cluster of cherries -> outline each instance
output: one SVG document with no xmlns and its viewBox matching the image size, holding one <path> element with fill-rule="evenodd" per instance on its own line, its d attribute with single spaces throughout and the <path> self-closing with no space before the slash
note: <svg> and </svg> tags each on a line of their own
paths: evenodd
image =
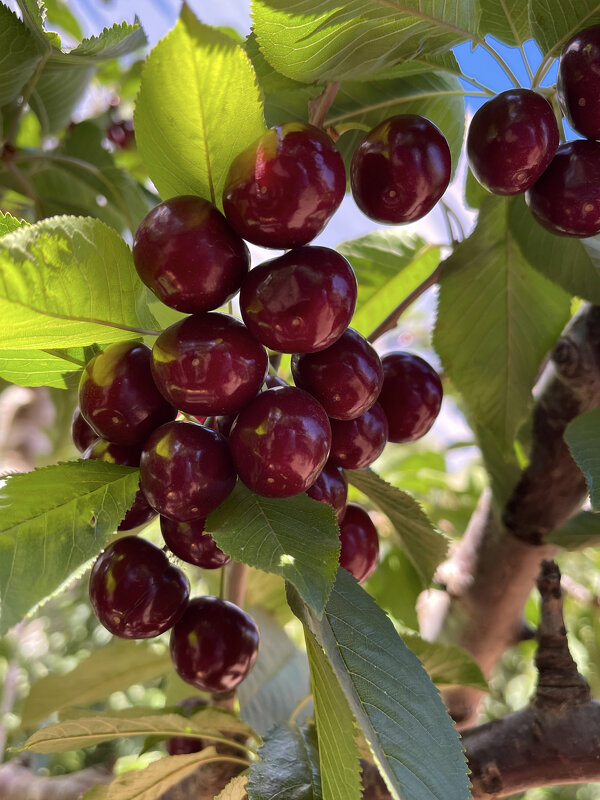
<svg viewBox="0 0 600 800">
<path fill-rule="evenodd" d="M 310 124 L 288 123 L 268 131 L 231 163 L 223 198 L 225 216 L 201 196 L 178 196 L 160 203 L 142 220 L 133 240 L 133 259 L 140 278 L 163 303 L 188 315 L 161 332 L 152 349 L 137 342 L 119 342 L 99 353 L 84 367 L 72 432 L 84 458 L 140 467 L 140 490 L 118 529 L 126 531 L 145 523 L 158 513 L 166 547 L 179 559 L 206 569 L 221 567 L 229 561 L 205 529 L 206 517 L 228 497 L 238 479 L 259 496 L 286 498 L 304 493 L 333 507 L 340 527 L 341 564 L 362 582 L 375 570 L 379 551 L 377 531 L 365 509 L 348 502 L 345 469 L 364 469 L 379 457 L 387 441 L 410 442 L 426 434 L 437 416 L 443 396 L 439 376 L 422 358 L 405 352 L 391 352 L 381 359 L 369 341 L 349 326 L 357 299 L 357 282 L 349 262 L 333 249 L 306 245 L 323 229 L 345 195 L 346 175 L 342 159 L 328 135 Z M 152 637 L 171 629 L 171 656 L 180 677 L 202 690 L 217 693 L 231 690 L 245 677 L 256 659 L 259 637 L 254 621 L 236 606 L 215 596 L 189 599 L 189 581 L 160 548 L 135 536 L 124 536 L 108 546 L 95 562 L 90 579 L 90 599 L 100 621 L 115 635 L 132 638 Z M 354 155 L 351 176 L 353 193 L 362 209 L 381 221 L 408 222 L 428 212 L 445 190 L 451 171 L 447 142 L 431 122 L 412 115 L 390 119 L 366 136 Z M 289 250 L 251 270 L 245 239 L 258 245 Z M 292 386 L 269 371 L 269 352 L 291 354 Z M 242 320 L 217 311 L 238 293 Z"/>
<path fill-rule="evenodd" d="M 572 127 L 585 138 L 560 144 L 559 130 L 553 108 L 545 97 L 532 90 L 522 88 L 505 91 L 484 104 L 475 114 L 470 124 L 467 141 L 467 156 L 475 177 L 490 192 L 502 195 L 512 195 L 525 192 L 526 201 L 535 219 L 553 234 L 587 238 L 600 232 L 600 109 L 600 25 L 585 29 L 571 38 L 560 56 L 556 94 L 562 111 Z"/>
</svg>

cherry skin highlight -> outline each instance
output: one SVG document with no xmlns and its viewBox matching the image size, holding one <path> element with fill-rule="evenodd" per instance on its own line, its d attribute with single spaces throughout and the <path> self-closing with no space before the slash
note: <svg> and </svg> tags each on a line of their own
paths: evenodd
<svg viewBox="0 0 600 800">
<path fill-rule="evenodd" d="M 332 345 L 343 333 L 351 319 L 356 305 L 357 289 L 356 277 L 348 261 L 337 252 L 328 248 L 315 246 L 298 248 L 261 264 L 252 270 L 243 282 L 240 294 L 240 308 L 245 324 L 256 339 L 269 348 L 288 353 L 302 353 L 319 351 Z"/>
<path fill-rule="evenodd" d="M 119 637 L 133 639 L 155 637 L 172 627 L 183 614 L 188 601 L 189 585 L 186 577 L 179 569 L 170 564 L 163 551 L 144 539 L 136 536 L 126 536 L 109 545 L 99 556 L 92 568 L 89 585 L 90 601 L 99 620 L 110 632 Z"/>
<path fill-rule="evenodd" d="M 360 143 L 353 154 L 350 173 L 352 194 L 357 205 L 365 215 L 377 222 L 397 224 L 412 222 L 421 218 L 431 210 L 442 196 L 448 185 L 451 173 L 451 155 L 446 139 L 439 129 L 429 120 L 417 115 L 400 115 L 385 120 L 368 133 Z"/>
<path fill-rule="evenodd" d="M 345 512 L 348 492 L 348 484 L 343 469 L 339 466 L 329 460 L 325 465 L 312 486 L 307 490 L 306 494 L 313 499 L 331 505 L 335 511 L 338 522 L 341 522 Z"/>
<path fill-rule="evenodd" d="M 389 426 L 389 442 L 411 442 L 420 438 L 430 430 L 440 411 L 443 394 L 442 384 L 437 373 L 426 361 L 416 355 L 401 351 L 385 354 L 382 360 L 384 375 L 383 387 L 378 400 L 387 418 Z"/>
<path fill-rule="evenodd" d="M 352 420 L 330 420 L 332 433 L 331 456 L 331 461 L 346 469 L 363 469 L 373 463 L 381 454 L 388 440 L 388 422 L 382 408 L 377 401 L 370 409 L 360 416 Z"/>
<path fill-rule="evenodd" d="M 198 313 L 216 309 L 229 300 L 239 289 L 243 278 L 248 271 L 250 260 L 248 248 L 227 222 L 225 218 L 211 203 L 200 197 L 186 195 L 168 199 L 152 209 L 142 221 L 136 232 L 133 243 L 134 264 L 141 279 L 163 303 L 184 313 Z"/>
<path fill-rule="evenodd" d="M 177 322 L 162 332 L 155 342 L 152 352 L 151 367 L 153 379 L 161 393 L 172 405 L 192 415 L 223 415 L 236 414 L 259 392 L 268 369 L 268 359 L 266 351 L 241 322 L 228 315 L 213 312 L 191 316 Z"/>
<path fill-rule="evenodd" d="M 183 615 L 172 631 L 170 641 L 170 652 L 175 669 L 181 678 L 201 690 L 213 693 L 227 692 L 238 686 L 251 670 L 257 658 L 259 645 L 259 631 L 253 620 L 236 605 L 216 597 L 204 596 L 190 601 Z"/>
<path fill-rule="evenodd" d="M 567 43 L 563 49 L 559 62 L 557 85 L 557 96 L 562 110 L 572 127 L 587 139 L 600 139 L 600 25 L 596 25 L 578 32 Z"/>
<path fill-rule="evenodd" d="M 74 444 L 79 452 L 83 452 L 91 445 L 98 441 L 98 436 L 91 426 L 84 419 L 78 406 L 76 406 L 73 413 L 71 424 L 71 436 Z"/>
<path fill-rule="evenodd" d="M 296 386 L 307 391 L 321 402 L 329 418 L 346 420 L 358 417 L 370 408 L 376 401 L 383 383 L 383 369 L 378 354 L 366 339 L 349 327 L 333 345 L 316 353 L 304 354 L 294 354 L 291 363 L 292 373 Z"/>
<path fill-rule="evenodd" d="M 79 385 L 79 406 L 83 417 L 96 432 L 98 437 L 117 444 L 129 445 L 142 444 L 147 437 L 158 426 L 175 418 L 176 410 L 164 398 L 154 384 L 150 366 L 151 351 L 146 345 L 129 342 L 121 342 L 109 346 L 92 358 L 84 368 Z"/>
<path fill-rule="evenodd" d="M 230 433 L 229 442 L 232 456 L 239 476 L 246 486 L 258 494 L 269 497 L 289 497 L 306 491 L 316 480 L 328 458 L 331 441 L 331 430 L 329 421 L 323 409 L 315 399 L 307 393 L 294 387 L 282 387 L 267 390 L 258 395 L 239 415 Z"/>
<path fill-rule="evenodd" d="M 204 569 L 218 569 L 231 561 L 231 557 L 221 551 L 210 534 L 204 531 L 206 518 L 201 518 L 185 522 L 177 522 L 162 516 L 160 520 L 161 531 L 166 544 L 174 555 L 186 562 Z"/>
<path fill-rule="evenodd" d="M 231 226 L 246 240 L 265 247 L 288 249 L 306 244 L 321 232 L 343 199 L 346 187 L 346 175 L 343 161 L 331 139 L 320 129 L 302 122 L 290 122 L 269 130 L 236 157 L 230 167 L 225 183 L 223 198 L 224 212 Z"/>
<path fill-rule="evenodd" d="M 529 89 L 511 89 L 497 95 L 478 109 L 470 123 L 467 140 L 467 154 L 470 167 L 478 181 L 490 192 L 502 195 L 512 195 L 524 192 L 534 184 L 552 160 L 560 141 L 557 122 L 551 105 L 543 96 Z"/>
<path fill-rule="evenodd" d="M 236 473 L 225 438 L 216 432 L 194 423 L 174 421 L 161 426 L 147 440 L 141 454 L 140 471 L 140 484 L 149 504 L 162 515 L 179 522 L 186 522 L 206 516 L 219 505 L 232 491 L 236 481 Z"/>
<path fill-rule="evenodd" d="M 340 565 L 354 576 L 362 584 L 374 571 L 378 563 L 379 555 L 379 542 L 376 528 L 367 512 L 359 505 L 351 503 L 346 506 L 346 512 L 340 527 L 341 552 L 340 557 Z"/>
<path fill-rule="evenodd" d="M 535 219 L 550 232 L 560 235 L 579 237 L 590 237 L 600 232 L 600 142 L 588 140 L 575 140 L 564 144 L 559 147 L 554 158 L 547 169 L 526 195 L 526 201 Z"/>
</svg>

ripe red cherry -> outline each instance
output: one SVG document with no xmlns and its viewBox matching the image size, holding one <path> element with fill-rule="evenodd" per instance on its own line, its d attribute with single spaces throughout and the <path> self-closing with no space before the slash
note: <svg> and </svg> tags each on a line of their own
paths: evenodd
<svg viewBox="0 0 600 800">
<path fill-rule="evenodd" d="M 559 144 L 559 133 L 555 115 L 549 102 L 539 94 L 529 89 L 511 89 L 497 95 L 478 109 L 470 123 L 467 140 L 467 154 L 470 166 L 477 180 L 492 193 L 503 195 L 511 195 L 524 192 L 535 183 L 551 161 Z"/>
<path fill-rule="evenodd" d="M 356 203 L 363 213 L 377 222 L 398 224 L 411 222 L 421 218 L 433 208 L 447 188 L 451 173 L 451 155 L 446 139 L 437 127 L 426 118 L 416 115 L 399 115 L 383 121 L 365 136 L 353 154 L 350 173 L 352 193 Z"/>
<path fill-rule="evenodd" d="M 124 638 L 148 638 L 157 636 L 171 628 L 184 612 L 188 600 L 189 584 L 184 574 L 177 568 L 170 564 L 163 551 L 149 542 L 137 536 L 126 536 L 109 545 L 99 556 L 92 568 L 89 586 L 90 601 L 99 620 L 112 634 Z"/>
<path fill-rule="evenodd" d="M 152 375 L 157 387 L 167 400 L 181 410 L 194 415 L 220 415 L 237 413 L 259 392 L 268 369 L 268 359 L 266 351 L 241 322 L 230 316 L 214 312 L 190 316 L 177 322 L 162 332 L 154 344 L 151 363 Z"/>
<path fill-rule="evenodd" d="M 109 346 L 90 360 L 83 370 L 79 385 L 79 404 L 81 413 L 100 438 L 119 444 L 128 445 L 141 444 L 153 430 L 162 424 L 175 418 L 176 410 L 164 398 L 154 384 L 150 366 L 151 351 L 146 345 L 129 342 L 121 342 Z"/>
<path fill-rule="evenodd" d="M 585 140 L 575 140 L 564 144 L 559 147 L 554 158 L 542 176 L 526 194 L 526 201 L 535 219 L 544 227 L 555 234 L 579 237 L 590 237 L 600 232 L 600 142 Z"/>
<path fill-rule="evenodd" d="M 313 352 L 327 348 L 341 336 L 351 319 L 356 305 L 357 289 L 356 277 L 348 261 L 335 251 L 324 247 L 302 247 L 263 263 L 252 270 L 244 280 L 240 293 L 240 307 L 243 319 L 251 333 L 266 346 L 272 349 L 289 353 Z"/>
<path fill-rule="evenodd" d="M 348 420 L 358 417 L 370 408 L 376 401 L 383 383 L 383 369 L 378 354 L 365 338 L 349 327 L 333 345 L 316 353 L 293 355 L 291 362 L 291 370 L 296 385 L 312 394 L 323 406 L 329 418 Z"/>
<path fill-rule="evenodd" d="M 106 130 L 106 135 L 108 139 L 120 149 L 128 149 L 135 143 L 135 137 L 133 120 L 118 120 L 109 125 Z"/>
<path fill-rule="evenodd" d="M 220 434 L 194 423 L 174 421 L 166 424 L 155 430 L 145 443 L 140 462 L 140 480 L 142 489 L 150 505 L 162 515 L 181 522 L 205 517 L 225 499 L 233 489 L 236 479 L 235 470 L 226 441 Z"/>
<path fill-rule="evenodd" d="M 210 534 L 204 532 L 205 518 L 201 518 L 187 522 L 177 522 L 162 516 L 160 520 L 161 531 L 165 542 L 174 555 L 186 562 L 193 564 L 204 569 L 214 569 L 222 567 L 231 561 L 231 557 L 221 551 Z"/>
<path fill-rule="evenodd" d="M 84 419 L 78 406 L 76 406 L 72 415 L 71 428 L 71 434 L 74 445 L 80 452 L 84 452 L 87 448 L 98 440 L 98 436 L 91 426 Z"/>
<path fill-rule="evenodd" d="M 331 461 L 328 461 L 314 483 L 306 492 L 308 496 L 315 500 L 326 503 L 332 506 L 336 514 L 337 519 L 339 524 L 345 513 L 348 491 L 348 484 L 343 469 Z"/>
<path fill-rule="evenodd" d="M 568 41 L 562 52 L 559 63 L 557 86 L 557 95 L 563 112 L 574 129 L 588 139 L 600 139 L 600 24 L 580 31 Z"/>
<path fill-rule="evenodd" d="M 302 390 L 292 387 L 281 387 L 267 390 L 258 395 L 239 415 L 230 433 L 229 444 L 239 477 L 251 490 L 261 495 L 271 497 L 288 497 L 304 492 L 314 483 L 328 458 L 331 441 L 331 430 L 329 421 L 322 407 L 314 398 Z"/>
<path fill-rule="evenodd" d="M 382 360 L 384 372 L 384 383 L 378 401 L 386 415 L 389 426 L 389 442 L 412 442 L 426 434 L 432 426 L 440 411 L 443 393 L 442 385 L 437 373 L 425 360 L 416 355 L 401 351 L 385 354 Z"/>
<path fill-rule="evenodd" d="M 201 750 L 210 745 L 210 743 L 202 739 L 182 736 L 171 737 L 165 741 L 165 746 L 169 755 L 179 755 L 190 754 Z M 206 701 L 199 697 L 191 697 L 178 702 L 177 705 L 183 709 L 183 716 L 190 717 L 208 705 Z"/>
<path fill-rule="evenodd" d="M 377 565 L 379 556 L 379 542 L 376 528 L 368 514 L 362 507 L 356 504 L 351 503 L 347 505 L 346 512 L 340 527 L 341 552 L 340 557 L 340 565 L 354 576 L 362 584 L 374 571 Z"/>
<path fill-rule="evenodd" d="M 186 195 L 168 199 L 151 210 L 138 227 L 133 242 L 133 255 L 135 266 L 142 280 L 163 303 L 184 313 L 196 313 L 213 310 L 227 302 L 239 289 L 242 280 L 249 268 L 249 252 L 245 243 L 232 229 L 225 218 L 211 203 L 200 197 Z"/>
<path fill-rule="evenodd" d="M 98 460 L 124 466 L 138 467 L 140 463 L 141 451 L 141 446 L 132 446 L 118 445 L 101 440 L 96 440 L 82 453 L 82 459 Z M 132 504 L 116 530 L 121 531 L 127 531 L 147 523 L 156 516 L 156 512 L 148 503 L 143 492 L 139 489 Z"/>
<path fill-rule="evenodd" d="M 347 469 L 363 469 L 373 463 L 381 454 L 388 440 L 388 425 L 386 417 L 380 405 L 377 401 L 370 409 L 360 416 L 352 420 L 330 420 L 332 433 L 331 456 L 331 461 Z"/>
<path fill-rule="evenodd" d="M 229 168 L 223 195 L 224 212 L 230 224 L 244 239 L 265 247 L 287 249 L 306 244 L 321 232 L 343 199 L 346 188 L 346 175 L 343 160 L 329 137 L 322 130 L 306 123 L 290 122 L 269 130 L 236 157 Z"/>
<path fill-rule="evenodd" d="M 247 676 L 256 660 L 259 644 L 259 631 L 253 620 L 236 605 L 216 597 L 204 596 L 190 601 L 185 612 L 172 631 L 170 641 L 171 658 L 178 674 L 185 681 L 204 691 L 215 693 L 231 691 Z"/>
</svg>

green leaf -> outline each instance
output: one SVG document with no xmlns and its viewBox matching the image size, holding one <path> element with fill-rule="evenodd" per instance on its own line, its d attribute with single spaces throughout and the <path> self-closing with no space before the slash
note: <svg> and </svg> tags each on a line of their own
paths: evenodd
<svg viewBox="0 0 600 800">
<path fill-rule="evenodd" d="M 440 260 L 440 248 L 428 244 L 418 236 L 409 234 L 398 228 L 390 228 L 373 232 L 359 238 L 343 242 L 336 249 L 349 260 L 356 274 L 359 288 L 356 309 L 350 326 L 365 336 L 369 335 L 386 316 L 434 271 Z"/>
<path fill-rule="evenodd" d="M 136 23 L 130 24 L 123 22 L 119 24 L 115 23 L 111 28 L 106 28 L 97 36 L 92 36 L 83 40 L 77 47 L 70 51 L 68 55 L 72 58 L 78 57 L 97 60 L 106 60 L 126 55 L 144 46 L 147 42 L 144 31 L 136 17 Z"/>
<path fill-rule="evenodd" d="M 600 23 L 600 3 L 596 0 L 529 0 L 529 14 L 531 29 L 536 40 L 545 57 L 549 59 L 559 56 L 562 48 L 571 36 L 581 29 Z"/>
<path fill-rule="evenodd" d="M 233 778 L 215 798 L 215 800 L 244 800 L 247 798 L 246 787 L 248 779 L 246 775 L 238 775 Z"/>
<path fill-rule="evenodd" d="M 66 0 L 45 0 L 48 23 L 58 26 L 71 35 L 75 39 L 82 39 L 82 30 L 78 20 L 69 9 Z"/>
<path fill-rule="evenodd" d="M 423 588 L 421 578 L 409 558 L 400 547 L 392 546 L 384 555 L 373 574 L 369 579 L 369 592 L 375 599 L 380 607 L 408 628 L 417 629 L 419 625 L 416 610 L 417 599 Z"/>
<path fill-rule="evenodd" d="M 418 503 L 409 495 L 392 486 L 370 470 L 346 470 L 345 473 L 350 484 L 362 492 L 388 516 L 400 540 L 402 548 L 418 572 L 423 588 L 428 588 L 436 568 L 446 555 L 448 547 L 448 541 L 442 534 L 436 531 Z"/>
<path fill-rule="evenodd" d="M 532 37 L 528 13 L 528 4 L 522 0 L 481 0 L 481 8 L 482 14 L 481 18 L 480 31 L 481 36 L 490 35 L 510 46 L 517 47 Z"/>
<path fill-rule="evenodd" d="M 349 79 L 381 71 L 403 60 L 425 53 L 435 54 L 444 52 L 477 34 L 479 20 L 479 3 L 475 0 L 458 3 L 420 2 L 416 0 L 381 2 L 377 0 L 355 0 L 341 5 L 333 0 L 298 0 L 291 7 L 287 0 L 253 0 L 254 29 L 262 52 L 275 69 L 289 77 L 307 82 Z"/>
<path fill-rule="evenodd" d="M 29 100 L 30 107 L 38 117 L 44 137 L 62 131 L 70 123 L 72 110 L 83 95 L 95 72 L 95 66 L 86 63 L 80 64 L 74 64 L 60 54 L 55 58 L 50 58 L 44 66 Z"/>
<path fill-rule="evenodd" d="M 222 550 L 233 558 L 256 568 L 282 576 L 296 587 L 302 597 L 318 614 L 322 612 L 334 582 L 339 558 L 339 531 L 332 508 L 302 495 L 284 499 L 268 498 L 253 494 L 239 480 L 234 490 L 219 508 L 209 516 L 206 527 Z"/>
<path fill-rule="evenodd" d="M 577 417 L 567 426 L 564 437 L 573 457 L 584 474 L 589 491 L 591 504 L 594 511 L 600 511 L 600 409 L 594 409 Z"/>
<path fill-rule="evenodd" d="M 124 691 L 134 684 L 143 684 L 160 677 L 172 669 L 172 661 L 166 648 L 153 642 L 134 642 L 115 638 L 109 644 L 94 651 L 67 674 L 52 674 L 38 680 L 32 686 L 22 714 L 22 727 L 30 728 L 39 724 L 51 714 L 68 708 L 88 706 L 110 696 L 113 692 Z"/>
<path fill-rule="evenodd" d="M 145 717 L 111 716 L 109 712 L 102 715 L 83 717 L 49 725 L 39 730 L 28 739 L 23 748 L 38 753 L 48 753 L 65 752 L 93 746 L 115 739 L 137 736 L 150 736 L 164 738 L 184 735 L 190 738 L 229 738 L 234 734 L 241 734 L 249 738 L 253 733 L 252 729 L 241 721 L 233 713 L 212 707 L 206 707 L 189 717 L 174 713 L 154 714 Z M 240 748 L 240 756 L 244 757 L 244 751 Z"/>
<path fill-rule="evenodd" d="M 449 688 L 457 686 L 467 686 L 485 692 L 489 691 L 489 687 L 480 667 L 468 652 L 459 647 L 445 645 L 435 642 L 426 641 L 416 634 L 408 633 L 402 637 L 406 645 L 419 659 L 428 673 L 432 681 L 440 688 Z"/>
<path fill-rule="evenodd" d="M 135 112 L 136 141 L 149 174 L 163 199 L 179 194 L 197 194 L 220 206 L 225 177 L 232 159 L 242 150 L 258 138 L 265 130 L 262 102 L 253 67 L 243 48 L 228 36 L 197 21 L 185 4 L 181 16 L 175 27 L 152 51 L 145 64 Z"/>
<path fill-rule="evenodd" d="M 78 461 L 60 464 L 9 477 L 0 489 L 0 598 L 1 604 L 0 633 L 4 633 L 34 606 L 52 593 L 78 568 L 98 553 L 132 504 L 139 486 L 139 470 L 96 461 Z"/>
<path fill-rule="evenodd" d="M 570 314 L 570 301 L 568 295 L 530 266 L 524 257 L 510 227 L 510 199 L 490 197 L 483 204 L 477 225 L 470 237 L 457 246 L 445 263 L 440 283 L 438 314 L 434 335 L 434 344 L 449 377 L 462 396 L 468 419 L 478 438 L 497 504 L 504 505 L 520 473 L 513 445 L 518 429 L 527 417 L 532 401 L 531 390 L 542 360 L 558 338 Z"/>
<path fill-rule="evenodd" d="M 280 723 L 267 735 L 259 752 L 262 760 L 250 767 L 246 790 L 250 800 L 276 800 L 281 797 L 287 800 L 322 800 L 316 733 L 314 727 L 298 727 Z"/>
<path fill-rule="evenodd" d="M 563 525 L 559 528 L 553 531 L 546 537 L 545 541 L 551 543 L 569 550 L 580 550 L 589 547 L 598 547 L 600 544 L 600 515 L 593 512 L 585 511 L 577 514 L 571 518 Z"/>
<path fill-rule="evenodd" d="M 0 314 L 3 320 L 0 349 L 45 349 L 114 342 L 116 338 L 127 339 L 138 338 L 143 330 L 154 325 L 154 320 L 142 303 L 146 295 L 145 288 L 134 269 L 130 250 L 116 232 L 97 220 L 86 218 L 58 217 L 18 229 L 0 239 Z"/>
<path fill-rule="evenodd" d="M 401 640 L 388 617 L 347 571 L 340 568 L 335 585 L 321 621 L 304 605 L 293 590 L 289 589 L 290 604 L 303 623 L 308 626 L 325 652 L 358 724 L 366 739 L 394 800 L 447 800 L 466 800 L 469 796 L 469 784 L 465 760 L 458 734 L 438 693 L 419 661 Z"/>
<path fill-rule="evenodd" d="M 309 629 L 305 627 L 305 636 L 313 689 L 316 729 L 317 727 L 322 792 L 324 800 L 360 800 L 362 793 L 359 756 L 355 738 L 356 734 L 354 718 L 327 657 Z"/>
<path fill-rule="evenodd" d="M 597 304 L 600 303 L 600 265 L 581 239 L 553 235 L 547 231 L 533 219 L 522 197 L 514 199 L 509 208 L 509 220 L 510 230 L 528 263 L 549 279 L 569 293 Z"/>
<path fill-rule="evenodd" d="M 4 213 L 0 210 L 0 238 L 6 234 L 18 229 L 18 228 L 27 226 L 29 223 L 23 220 L 18 220 L 9 213 Z"/>
<path fill-rule="evenodd" d="M 24 86 L 35 71 L 44 51 L 37 38 L 17 16 L 4 4 L 0 2 L 0 74 L 3 78 L 0 82 L 0 107 L 8 104 L 17 98 Z"/>
<path fill-rule="evenodd" d="M 250 613 L 260 630 L 260 647 L 257 661 L 249 674 L 239 686 L 238 691 L 241 717 L 260 735 L 264 735 L 280 720 L 289 718 L 297 705 L 310 691 L 310 682 L 306 654 L 294 645 L 283 629 L 272 616 L 259 608 L 251 608 Z"/>
<path fill-rule="evenodd" d="M 45 386 L 66 389 L 77 385 L 79 378 L 78 373 L 82 366 L 74 363 L 52 353 L 35 350 L 0 350 L 0 377 L 15 384 L 22 386 Z"/>
</svg>

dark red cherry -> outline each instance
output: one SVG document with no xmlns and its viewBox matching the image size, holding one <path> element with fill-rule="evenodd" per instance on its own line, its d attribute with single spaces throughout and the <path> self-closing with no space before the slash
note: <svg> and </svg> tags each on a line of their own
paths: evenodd
<svg viewBox="0 0 600 800">
<path fill-rule="evenodd" d="M 211 743 L 198 738 L 179 736 L 170 738 L 165 741 L 165 746 L 169 755 L 183 755 L 198 752 L 211 744 Z M 208 703 L 203 699 L 199 697 L 190 697 L 178 702 L 177 705 L 183 709 L 183 716 L 190 717 L 202 709 L 207 707 Z"/>
<path fill-rule="evenodd" d="M 302 122 L 290 122 L 269 130 L 236 157 L 229 168 L 223 195 L 224 212 L 230 224 L 244 239 L 265 247 L 287 249 L 306 244 L 321 232 L 343 199 L 346 188 L 346 175 L 343 160 L 329 137 L 320 129 Z"/>
<path fill-rule="evenodd" d="M 165 329 L 156 340 L 152 352 L 151 368 L 155 383 L 166 399 L 181 410 L 194 415 L 213 415 L 236 414 L 259 392 L 268 369 L 268 359 L 266 351 L 241 322 L 230 316 L 214 312 L 189 316 Z"/>
<path fill-rule="evenodd" d="M 357 289 L 356 277 L 348 261 L 336 251 L 323 247 L 302 247 L 263 263 L 251 271 L 243 282 L 240 294 L 240 307 L 243 319 L 251 333 L 267 347 L 283 352 L 294 353 L 314 352 L 330 346 L 341 336 L 351 319 L 356 305 Z"/>
<path fill-rule="evenodd" d="M 383 381 L 383 369 L 378 354 L 365 338 L 349 327 L 333 345 L 316 353 L 293 355 L 291 362 L 292 375 L 297 386 L 307 391 L 319 400 L 330 418 L 348 420 L 360 416 L 374 404 L 379 394 Z"/>
<path fill-rule="evenodd" d="M 142 444 L 149 434 L 160 425 L 175 418 L 176 410 L 164 398 L 154 384 L 150 367 L 151 353 L 150 348 L 143 344 L 128 342 L 121 342 L 109 346 L 90 360 L 83 370 L 79 385 L 79 407 L 84 418 L 102 439 L 119 444 L 128 445 Z"/>
<path fill-rule="evenodd" d="M 332 433 L 331 456 L 331 461 L 347 469 L 361 469 L 365 468 L 375 461 L 381 454 L 388 440 L 388 425 L 386 417 L 380 405 L 377 401 L 370 409 L 360 416 L 352 420 L 330 420 Z"/>
<path fill-rule="evenodd" d="M 377 222 L 398 224 L 411 222 L 421 218 L 433 208 L 447 188 L 451 173 L 451 154 L 445 137 L 431 121 L 418 115 L 400 115 L 388 119 L 379 124 L 364 137 L 353 154 L 350 173 L 352 193 L 356 203 L 363 213 Z"/>
<path fill-rule="evenodd" d="M 162 515 L 181 522 L 185 522 L 207 516 L 213 510 L 230 494 L 236 482 L 235 470 L 226 441 L 219 433 L 194 423 L 174 421 L 161 426 L 148 438 L 142 451 L 140 466 L 140 480 L 142 489 L 150 505 Z"/>
<path fill-rule="evenodd" d="M 567 42 L 560 57 L 558 71 L 557 94 L 562 111 L 573 128 L 583 136 L 589 139 L 600 139 L 600 24 L 581 30 Z"/>
<path fill-rule="evenodd" d="M 329 421 L 323 409 L 315 399 L 307 393 L 294 387 L 268 389 L 258 395 L 239 415 L 230 433 L 229 444 L 239 477 L 251 490 L 261 495 L 271 497 L 288 497 L 304 492 L 314 483 L 327 460 L 331 441 L 331 430 Z"/>
<path fill-rule="evenodd" d="M 138 467 L 140 463 L 141 451 L 141 446 L 132 446 L 118 445 L 101 440 L 96 441 L 86 449 L 82 455 L 82 459 L 98 460 L 124 466 Z M 156 512 L 148 503 L 143 492 L 139 489 L 132 504 L 116 530 L 127 531 L 147 523 L 156 516 Z"/>
<path fill-rule="evenodd" d="M 109 545 L 99 556 L 92 568 L 89 585 L 90 601 L 100 622 L 114 635 L 125 638 L 148 638 L 157 636 L 171 628 L 182 615 L 186 607 L 189 593 L 189 584 L 184 574 L 170 563 L 162 550 L 142 538 L 135 536 L 126 536 Z"/>
<path fill-rule="evenodd" d="M 282 387 L 286 387 L 290 385 L 283 379 L 278 376 L 268 374 L 265 379 L 264 383 L 264 387 L 268 389 L 273 388 Z"/>
<path fill-rule="evenodd" d="M 196 313 L 213 310 L 227 302 L 239 289 L 243 278 L 248 271 L 250 261 L 247 246 L 230 226 L 225 218 L 211 203 L 200 197 L 186 195 L 168 199 L 151 210 L 138 227 L 133 242 L 133 255 L 135 266 L 142 280 L 163 303 L 184 313 Z"/>
<path fill-rule="evenodd" d="M 443 394 L 442 384 L 436 371 L 423 359 L 416 355 L 406 352 L 398 351 L 386 354 L 382 360 L 384 372 L 384 383 L 378 401 L 386 415 L 389 427 L 388 439 L 392 442 L 412 442 L 426 434 L 432 426 L 440 411 Z"/>
<path fill-rule="evenodd" d="M 171 659 L 180 678 L 201 690 L 216 693 L 226 692 L 235 688 L 249 673 L 256 660 L 259 644 L 259 631 L 254 621 L 236 605 L 216 597 L 204 596 L 190 601 L 185 612 L 171 633 L 170 644 Z"/>
<path fill-rule="evenodd" d="M 108 126 L 106 130 L 106 135 L 108 139 L 120 149 L 128 149 L 135 143 L 135 137 L 133 120 L 117 120 Z"/>
<path fill-rule="evenodd" d="M 588 140 L 575 140 L 564 144 L 559 147 L 554 158 L 547 169 L 526 195 L 526 201 L 535 219 L 544 227 L 555 234 L 578 237 L 590 237 L 600 232 L 600 142 Z"/>
<path fill-rule="evenodd" d="M 78 406 L 76 406 L 72 415 L 71 428 L 71 434 L 74 445 L 80 452 L 84 452 L 87 448 L 98 440 L 98 435 L 83 417 Z"/>
<path fill-rule="evenodd" d="M 362 584 L 374 571 L 377 565 L 379 556 L 379 542 L 376 528 L 367 512 L 359 505 L 351 503 L 346 506 L 346 512 L 340 527 L 341 552 L 340 557 L 340 565 L 354 576 Z"/>
<path fill-rule="evenodd" d="M 343 469 L 339 466 L 332 462 L 328 461 L 314 483 L 306 492 L 308 496 L 315 500 L 326 503 L 332 506 L 336 514 L 339 524 L 345 513 L 348 491 L 348 484 Z"/>
<path fill-rule="evenodd" d="M 204 532 L 206 518 L 201 518 L 187 522 L 177 522 L 162 516 L 160 520 L 161 531 L 165 542 L 174 555 L 186 562 L 193 564 L 204 569 L 214 569 L 222 567 L 231 561 L 231 557 L 223 553 L 218 547 L 210 534 Z"/>
<path fill-rule="evenodd" d="M 503 195 L 511 195 L 524 192 L 533 185 L 549 164 L 559 144 L 559 134 L 557 122 L 551 105 L 543 96 L 531 90 L 518 88 L 505 91 L 488 101 L 478 109 L 470 123 L 467 140 L 467 154 L 470 166 L 477 180 L 492 193 Z"/>
</svg>

